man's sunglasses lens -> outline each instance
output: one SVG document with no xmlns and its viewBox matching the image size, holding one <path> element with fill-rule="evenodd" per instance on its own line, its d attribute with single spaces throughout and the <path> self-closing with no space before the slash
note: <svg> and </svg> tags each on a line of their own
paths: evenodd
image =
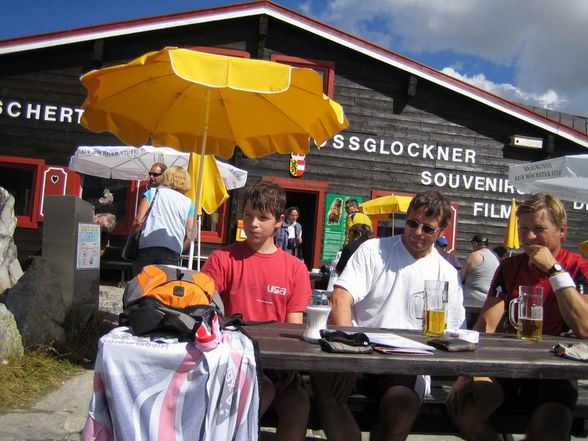
<svg viewBox="0 0 588 441">
<path fill-rule="evenodd" d="M 427 234 L 434 234 L 436 231 L 436 229 L 429 225 L 425 224 L 421 224 L 415 220 L 413 219 L 407 219 L 404 223 L 410 227 L 415 229 L 419 227 L 419 225 L 421 226 L 423 231 Z"/>
<path fill-rule="evenodd" d="M 162 175 L 162 173 L 157 173 L 151 172 L 150 171 L 149 176 L 157 177 Z"/>
</svg>

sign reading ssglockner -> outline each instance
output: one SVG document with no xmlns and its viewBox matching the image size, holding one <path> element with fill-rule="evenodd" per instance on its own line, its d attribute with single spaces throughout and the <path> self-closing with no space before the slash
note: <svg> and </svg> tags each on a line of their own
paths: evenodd
<svg viewBox="0 0 588 441">
<path fill-rule="evenodd" d="M 474 149 L 441 145 L 435 142 L 418 142 L 411 140 L 404 140 L 357 136 L 347 136 L 343 133 L 335 135 L 329 142 L 335 150 L 359 151 L 384 157 L 406 157 L 430 161 L 436 165 L 434 169 L 424 168 L 420 174 L 420 181 L 421 185 L 437 187 L 442 191 L 447 188 L 452 190 L 500 193 L 511 195 L 520 194 L 509 181 L 506 177 L 469 171 L 464 174 L 452 167 L 463 163 L 471 169 L 471 165 L 477 164 L 477 153 Z M 510 211 L 510 203 L 503 203 L 489 202 L 481 200 L 472 202 L 473 215 L 478 216 L 501 219 L 508 219 Z M 438 168 L 442 163 L 447 163 L 447 166 Z"/>
</svg>

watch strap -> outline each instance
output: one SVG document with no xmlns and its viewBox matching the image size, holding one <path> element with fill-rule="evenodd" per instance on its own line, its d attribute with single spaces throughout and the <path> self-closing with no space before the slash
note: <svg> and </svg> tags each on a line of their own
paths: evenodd
<svg viewBox="0 0 588 441">
<path fill-rule="evenodd" d="M 559 263 L 557 262 L 549 269 L 548 274 L 551 276 L 559 272 L 563 271 L 563 266 Z"/>
</svg>

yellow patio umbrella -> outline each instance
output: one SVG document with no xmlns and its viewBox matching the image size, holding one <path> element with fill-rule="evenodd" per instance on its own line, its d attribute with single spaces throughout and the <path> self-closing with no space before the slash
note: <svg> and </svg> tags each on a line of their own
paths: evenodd
<svg viewBox="0 0 588 441">
<path fill-rule="evenodd" d="M 511 205 L 511 210 L 508 222 L 506 233 L 504 240 L 504 246 L 510 249 L 518 249 L 520 246 L 518 231 L 518 222 L 516 214 L 516 202 L 513 197 Z"/>
<path fill-rule="evenodd" d="M 188 173 L 192 181 L 192 188 L 185 194 L 194 202 L 200 215 L 203 210 L 210 214 L 214 213 L 229 197 L 226 187 L 216 161 L 213 155 L 209 155 L 201 156 L 196 153 L 191 153 L 188 164 Z M 202 186 L 208 190 L 200 194 L 200 200 L 197 200 L 197 189 L 195 184 L 199 179 L 200 161 L 204 161 L 202 181 Z"/>
<path fill-rule="evenodd" d="M 238 58 L 200 52 L 187 49 L 165 48 L 159 51 L 148 53 L 128 63 L 89 72 L 80 78 L 88 93 L 82 107 L 84 111 L 81 122 L 85 127 L 98 132 L 109 131 L 125 143 L 138 146 L 150 142 L 156 146 L 169 146 L 181 151 L 220 155 L 230 159 L 237 144 L 247 157 L 258 157 L 273 153 L 308 153 L 312 137 L 317 146 L 348 126 L 342 107 L 323 93 L 321 76 L 315 71 L 267 61 Z M 198 173 L 197 193 L 202 191 L 202 173 Z"/>
<path fill-rule="evenodd" d="M 394 235 L 394 213 L 402 212 L 406 212 L 413 197 L 407 196 L 402 196 L 391 194 L 388 195 L 369 200 L 359 205 L 359 209 L 373 220 L 378 221 L 384 221 L 389 219 L 392 214 L 392 235 Z"/>
<path fill-rule="evenodd" d="M 413 197 L 407 196 L 402 196 L 391 194 L 388 195 L 369 200 L 359 205 L 359 209 L 373 220 L 388 220 L 391 214 L 399 212 L 406 212 Z"/>
<path fill-rule="evenodd" d="M 192 201 L 197 211 L 196 235 L 197 239 L 197 262 L 200 262 L 201 248 L 201 238 L 202 208 L 209 214 L 214 213 L 229 197 L 225 184 L 218 168 L 217 162 L 213 155 L 200 156 L 199 154 L 192 152 L 189 159 L 188 166 L 188 173 L 192 181 L 192 187 L 186 194 Z M 205 162 L 202 171 L 201 184 L 207 191 L 198 193 L 196 184 L 199 179 L 200 162 Z M 189 265 L 190 270 L 194 254 L 194 242 L 192 239 L 189 254 Z"/>
</svg>

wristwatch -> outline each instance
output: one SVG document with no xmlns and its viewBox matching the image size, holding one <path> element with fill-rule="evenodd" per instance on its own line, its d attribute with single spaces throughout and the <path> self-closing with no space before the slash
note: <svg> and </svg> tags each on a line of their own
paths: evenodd
<svg viewBox="0 0 588 441">
<path fill-rule="evenodd" d="M 549 269 L 548 274 L 550 276 L 552 276 L 564 270 L 562 265 L 559 263 L 557 262 Z"/>
</svg>

